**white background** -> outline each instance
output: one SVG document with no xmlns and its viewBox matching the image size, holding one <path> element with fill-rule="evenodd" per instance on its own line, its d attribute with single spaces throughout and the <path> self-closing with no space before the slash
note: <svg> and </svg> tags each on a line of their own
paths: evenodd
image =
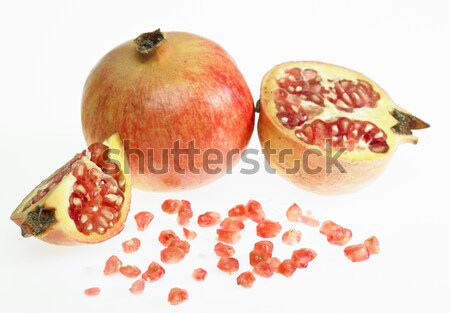
<svg viewBox="0 0 450 313">
<path fill-rule="evenodd" d="M 0 236 L 0 312 L 7 312 L 211 312 L 311 312 L 450 312 L 447 296 L 450 289 L 449 252 L 450 206 L 448 202 L 448 159 L 450 22 L 445 1 L 159 1 L 128 2 L 102 1 L 0 1 L 0 132 L 2 136 L 0 162 L 3 166 L 0 184 L 2 206 Z M 22 240 L 18 227 L 9 220 L 9 215 L 21 200 L 34 186 L 84 147 L 80 118 L 80 100 L 84 80 L 95 63 L 111 48 L 142 33 L 160 27 L 164 31 L 188 31 L 216 40 L 234 57 L 257 100 L 261 76 L 275 64 L 290 60 L 320 60 L 356 69 L 372 78 L 385 88 L 397 103 L 430 123 L 432 127 L 419 133 L 420 144 L 400 147 L 387 170 L 376 182 L 356 193 L 335 197 L 322 197 L 302 191 L 279 177 L 261 171 L 254 176 L 239 175 L 239 165 L 235 173 L 199 190 L 181 193 L 155 194 L 136 191 L 133 195 L 131 214 L 150 209 L 156 216 L 148 231 L 137 234 L 132 217 L 128 220 L 125 232 L 101 245 L 63 247 L 48 245 L 32 238 Z M 143 295 L 133 297 L 128 290 L 132 280 L 119 276 L 105 278 L 101 273 L 104 261 L 114 252 L 126 262 L 145 268 L 153 260 L 157 260 L 161 246 L 156 239 L 161 228 L 175 228 L 174 217 L 161 214 L 159 207 L 165 198 L 183 198 L 191 201 L 196 214 L 209 210 L 217 210 L 223 214 L 234 205 L 253 198 L 262 202 L 270 218 L 283 221 L 285 227 L 297 227 L 304 233 L 301 245 L 315 248 L 319 255 L 309 268 L 297 272 L 290 280 L 278 275 L 270 280 L 259 278 L 252 289 L 246 290 L 235 285 L 236 275 L 226 275 L 215 268 L 216 258 L 211 251 L 215 242 L 213 229 L 200 230 L 192 224 L 199 234 L 187 259 L 178 265 L 166 266 L 167 274 L 162 281 L 148 285 Z M 284 211 L 294 200 L 323 220 L 330 219 L 353 229 L 353 243 L 357 243 L 374 234 L 380 238 L 382 253 L 363 263 L 353 264 L 343 256 L 342 249 L 329 245 L 316 229 L 285 223 Z M 254 240 L 254 224 L 248 222 L 243 239 L 236 249 L 243 269 L 250 269 L 246 262 L 248 250 Z M 177 307 L 171 307 L 166 301 L 168 290 L 175 286 L 188 288 L 191 300 Z M 123 256 L 119 243 L 136 235 L 140 237 L 144 245 L 136 255 Z M 190 277 L 191 270 L 199 265 L 211 272 L 204 283 L 194 282 Z M 96 285 L 103 289 L 97 299 L 83 296 L 83 289 Z M 282 259 L 290 255 L 278 236 L 275 253 Z M 260 148 L 255 133 L 250 144 L 251 148 Z"/>
</svg>

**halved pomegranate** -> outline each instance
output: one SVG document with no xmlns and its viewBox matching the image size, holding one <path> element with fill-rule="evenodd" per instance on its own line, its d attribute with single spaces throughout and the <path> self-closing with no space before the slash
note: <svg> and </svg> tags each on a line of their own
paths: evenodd
<svg viewBox="0 0 450 313">
<path fill-rule="evenodd" d="M 131 193 L 130 175 L 123 170 L 129 168 L 123 149 L 121 140 L 118 134 L 114 134 L 102 143 L 95 143 L 79 154 L 41 183 L 25 198 L 11 215 L 11 219 L 20 226 L 24 237 L 34 236 L 44 241 L 56 244 L 67 245 L 102 242 L 120 233 L 124 226 L 129 210 Z"/>
<path fill-rule="evenodd" d="M 356 72 L 339 66 L 316 62 L 288 62 L 275 67 L 264 76 L 261 87 L 260 112 L 258 131 L 260 141 L 270 165 L 281 175 L 298 186 L 311 191 L 324 194 L 334 194 L 348 192 L 367 183 L 380 174 L 400 143 L 417 143 L 417 137 L 412 135 L 412 130 L 425 128 L 429 125 L 395 105 L 385 91 L 370 79 Z"/>
</svg>

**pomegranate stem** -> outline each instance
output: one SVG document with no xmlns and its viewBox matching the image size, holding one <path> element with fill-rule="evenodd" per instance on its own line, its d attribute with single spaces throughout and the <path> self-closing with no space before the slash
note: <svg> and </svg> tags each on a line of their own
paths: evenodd
<svg viewBox="0 0 450 313">
<path fill-rule="evenodd" d="M 412 134 L 411 130 L 422 129 L 430 127 L 429 124 L 414 116 L 404 112 L 394 109 L 394 111 L 390 114 L 399 122 L 391 128 L 395 133 L 405 135 L 410 135 Z"/>
<path fill-rule="evenodd" d="M 137 51 L 142 54 L 148 54 L 154 51 L 161 43 L 165 41 L 165 39 L 164 34 L 159 30 L 161 29 L 157 29 L 156 31 L 144 33 L 138 36 L 134 41 L 136 48 Z"/>
</svg>

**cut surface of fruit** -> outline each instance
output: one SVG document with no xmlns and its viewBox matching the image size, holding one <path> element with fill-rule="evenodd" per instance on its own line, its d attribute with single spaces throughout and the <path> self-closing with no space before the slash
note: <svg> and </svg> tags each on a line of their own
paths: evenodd
<svg viewBox="0 0 450 313">
<path fill-rule="evenodd" d="M 395 105 L 383 89 L 367 77 L 359 73 L 339 66 L 317 62 L 288 62 L 275 67 L 265 75 L 261 86 L 260 115 L 258 125 L 259 138 L 263 147 L 272 149 L 276 153 L 266 154 L 270 164 L 281 175 L 300 187 L 319 193 L 330 194 L 347 192 L 363 185 L 381 173 L 399 144 L 406 142 L 417 143 L 417 138 L 412 135 L 412 130 L 425 128 L 429 125 Z"/>
<path fill-rule="evenodd" d="M 91 145 L 84 151 L 76 156 L 39 185 L 27 196 L 11 215 L 11 219 L 20 226 L 24 237 L 33 236 L 45 241 L 56 244 L 69 245 L 84 243 L 96 243 L 104 241 L 116 235 L 122 231 L 129 209 L 131 194 L 130 176 L 127 172 L 128 166 L 120 137 L 116 133 L 101 143 L 95 143 Z"/>
</svg>

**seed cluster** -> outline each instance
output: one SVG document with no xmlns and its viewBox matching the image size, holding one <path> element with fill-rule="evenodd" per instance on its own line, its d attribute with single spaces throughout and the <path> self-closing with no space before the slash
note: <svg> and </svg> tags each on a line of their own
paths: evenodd
<svg viewBox="0 0 450 313">
<path fill-rule="evenodd" d="M 201 227 L 213 227 L 219 225 L 216 231 L 218 241 L 214 247 L 214 253 L 218 257 L 217 268 L 221 271 L 228 273 L 239 273 L 241 260 L 234 257 L 235 253 L 234 245 L 238 243 L 241 237 L 241 232 L 245 227 L 245 221 L 249 220 L 257 223 L 256 235 L 264 239 L 254 243 L 253 249 L 248 253 L 248 261 L 253 270 L 240 272 L 236 278 L 236 284 L 246 288 L 251 288 L 257 279 L 257 276 L 267 278 L 271 277 L 276 273 L 290 278 L 298 269 L 305 269 L 317 256 L 316 251 L 310 248 L 302 248 L 293 250 L 290 258 L 282 260 L 273 255 L 274 243 L 267 239 L 277 237 L 282 231 L 281 223 L 267 219 L 261 204 L 255 200 L 251 200 L 245 205 L 237 205 L 228 211 L 228 217 L 222 219 L 218 212 L 208 211 L 198 215 L 197 224 Z M 146 283 L 153 283 L 163 278 L 166 272 L 164 268 L 159 262 L 152 261 L 144 273 L 136 265 L 123 265 L 121 260 L 113 254 L 106 262 L 104 268 L 104 275 L 110 275 L 118 273 L 130 278 L 140 278 L 133 282 L 128 290 L 136 295 L 144 291 Z M 352 233 L 349 229 L 329 220 L 322 223 L 309 212 L 304 213 L 300 207 L 294 203 L 286 211 L 287 220 L 311 227 L 319 228 L 319 232 L 325 236 L 330 244 L 344 247 L 351 239 Z M 158 240 L 162 247 L 160 254 L 160 262 L 166 264 L 175 264 L 180 262 L 190 253 L 190 244 L 187 240 L 193 240 L 198 236 L 195 232 L 183 226 L 183 233 L 186 240 L 180 238 L 174 230 L 161 230 Z M 363 243 L 349 246 L 344 249 L 344 255 L 353 262 L 360 262 L 368 259 L 371 254 L 379 253 L 379 243 L 376 237 L 372 236 Z M 177 214 L 178 225 L 186 226 L 193 215 L 190 202 L 183 200 L 166 200 L 162 205 L 162 211 L 171 214 Z M 189 297 L 187 290 L 177 287 L 170 289 L 167 299 L 173 306 L 186 301 Z M 287 229 L 282 236 L 282 242 L 287 245 L 293 246 L 299 243 L 302 235 L 299 229 Z M 153 214 L 149 212 L 139 212 L 135 216 L 138 231 L 144 231 L 153 219 Z M 122 246 L 124 253 L 134 253 L 140 249 L 140 240 L 136 237 L 123 242 Z M 194 268 L 192 272 L 192 278 L 197 281 L 204 281 L 209 273 L 204 268 Z M 101 292 L 97 286 L 85 290 L 86 295 L 97 295 Z"/>
</svg>

